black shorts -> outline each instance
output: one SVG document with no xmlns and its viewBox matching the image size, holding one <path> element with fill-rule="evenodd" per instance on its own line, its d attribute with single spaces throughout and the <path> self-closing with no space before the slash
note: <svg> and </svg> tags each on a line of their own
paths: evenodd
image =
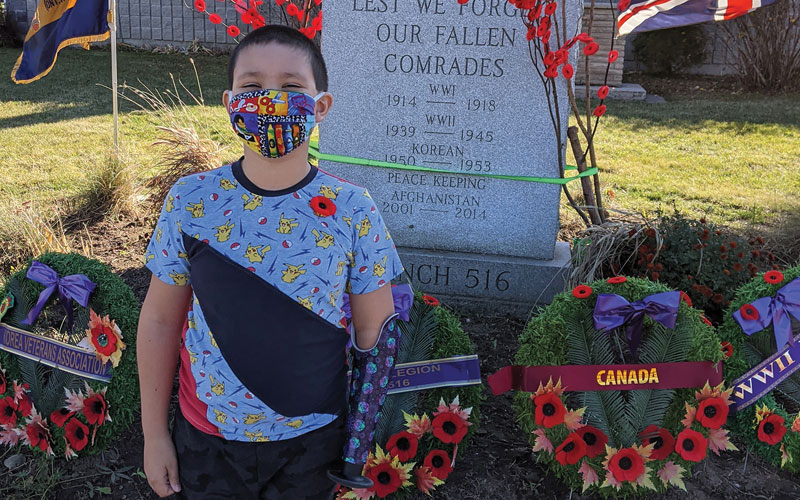
<svg viewBox="0 0 800 500">
<path fill-rule="evenodd" d="M 178 457 L 181 492 L 178 497 L 190 500 L 233 500 L 258 499 L 281 500 L 329 500 L 336 485 L 326 476 L 327 470 L 340 462 L 344 440 L 344 419 L 340 418 L 328 425 L 295 438 L 272 442 L 255 442 L 231 441 L 204 433 L 190 424 L 178 409 L 173 434 Z"/>
</svg>

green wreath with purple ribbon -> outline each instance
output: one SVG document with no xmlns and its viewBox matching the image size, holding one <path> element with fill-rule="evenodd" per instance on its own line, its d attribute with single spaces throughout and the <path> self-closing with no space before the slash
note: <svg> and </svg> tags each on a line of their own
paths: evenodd
<svg viewBox="0 0 800 500">
<path fill-rule="evenodd" d="M 718 331 L 721 339 L 731 344 L 731 355 L 725 364 L 726 377 L 732 386 L 734 403 L 729 421 L 731 432 L 745 442 L 748 448 L 774 465 L 795 473 L 800 472 L 800 371 L 800 358 L 797 354 L 800 347 L 800 266 L 782 272 L 774 270 L 758 276 L 738 290 Z"/>
<path fill-rule="evenodd" d="M 36 258 L 8 278 L 0 292 L 0 320 L 0 445 L 27 445 L 46 454 L 71 458 L 79 454 L 93 454 L 104 450 L 115 437 L 132 423 L 139 404 L 138 376 L 136 366 L 135 341 L 139 312 L 139 303 L 130 288 L 104 264 L 77 254 L 46 253 Z"/>
</svg>

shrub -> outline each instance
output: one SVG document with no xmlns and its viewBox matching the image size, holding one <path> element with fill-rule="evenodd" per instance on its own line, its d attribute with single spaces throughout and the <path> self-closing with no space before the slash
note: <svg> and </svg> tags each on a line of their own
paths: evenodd
<svg viewBox="0 0 800 500">
<path fill-rule="evenodd" d="M 692 66 L 700 63 L 704 60 L 707 37 L 703 27 L 695 25 L 636 34 L 632 43 L 637 60 L 646 66 L 646 72 L 652 74 L 669 75 L 680 72 Z"/>
</svg>

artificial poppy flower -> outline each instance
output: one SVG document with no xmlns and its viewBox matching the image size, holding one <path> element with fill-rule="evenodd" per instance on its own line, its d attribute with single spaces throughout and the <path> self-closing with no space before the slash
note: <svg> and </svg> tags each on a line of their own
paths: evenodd
<svg viewBox="0 0 800 500">
<path fill-rule="evenodd" d="M 28 424 L 26 428 L 26 434 L 27 440 L 32 447 L 37 447 L 42 451 L 46 452 L 51 448 L 48 440 L 49 432 L 45 425 L 40 419 L 36 419 Z"/>
<path fill-rule="evenodd" d="M 680 294 L 680 299 L 684 302 L 690 307 L 693 305 L 691 299 L 688 294 L 684 293 L 686 292 L 681 291 Z"/>
<path fill-rule="evenodd" d="M 608 468 L 616 480 L 620 482 L 626 481 L 635 482 L 644 472 L 644 461 L 640 454 L 632 448 L 623 448 L 609 460 Z"/>
<path fill-rule="evenodd" d="M 705 427 L 709 429 L 718 429 L 725 424 L 729 411 L 728 406 L 722 398 L 716 397 L 701 400 L 697 410 L 696 419 Z"/>
<path fill-rule="evenodd" d="M 759 311 L 751 304 L 746 304 L 741 307 L 739 311 L 743 319 L 750 320 L 758 320 L 760 317 Z"/>
<path fill-rule="evenodd" d="M 703 315 L 702 317 L 701 315 L 701 320 L 708 326 L 713 328 L 713 325 L 710 320 Z"/>
<path fill-rule="evenodd" d="M 316 196 L 311 199 L 310 205 L 315 214 L 321 217 L 333 216 L 336 212 L 336 206 L 334 202 L 328 198 L 323 196 Z"/>
<path fill-rule="evenodd" d="M 641 432 L 639 436 L 644 445 L 654 445 L 649 458 L 655 460 L 663 460 L 674 451 L 675 439 L 667 429 L 659 427 L 655 425 L 650 425 Z"/>
<path fill-rule="evenodd" d="M 1 368 L 0 370 L 0 395 L 4 394 L 6 392 L 7 388 L 7 383 L 4 372 Z"/>
<path fill-rule="evenodd" d="M 606 105 L 602 104 L 600 105 L 599 105 L 594 109 L 593 114 L 596 117 L 602 117 L 605 113 L 607 109 Z"/>
<path fill-rule="evenodd" d="M 94 326 L 91 330 L 91 341 L 96 351 L 104 356 L 108 357 L 116 351 L 116 346 L 117 338 L 112 329 L 107 325 L 101 323 Z"/>
<path fill-rule="evenodd" d="M 574 69 L 572 65 L 568 63 L 563 66 L 562 71 L 562 75 L 567 79 L 571 79 L 574 75 Z"/>
<path fill-rule="evenodd" d="M 723 352 L 726 358 L 730 358 L 733 354 L 733 347 L 731 343 L 724 340 L 721 344 L 721 349 Z"/>
<path fill-rule="evenodd" d="M 396 456 L 400 461 L 404 462 L 412 459 L 416 456 L 418 445 L 418 437 L 406 431 L 401 431 L 391 437 L 387 443 L 386 447 L 391 456 Z"/>
<path fill-rule="evenodd" d="M 783 282 L 785 276 L 781 272 L 776 270 L 772 270 L 765 273 L 764 277 L 764 281 L 770 284 L 779 284 Z"/>
<path fill-rule="evenodd" d="M 603 100 L 607 98 L 609 94 L 611 88 L 607 85 L 603 85 L 598 89 L 597 94 L 599 99 Z"/>
<path fill-rule="evenodd" d="M 611 50 L 608 55 L 608 61 L 609 63 L 613 63 L 617 60 L 619 56 L 619 52 L 616 50 Z"/>
<path fill-rule="evenodd" d="M 708 443 L 706 438 L 700 433 L 688 428 L 682 431 L 677 437 L 677 442 L 675 446 L 675 451 L 685 460 L 695 462 L 699 462 L 706 457 Z"/>
<path fill-rule="evenodd" d="M 582 438 L 576 432 L 572 432 L 567 437 L 555 450 L 555 459 L 562 465 L 573 465 L 586 455 L 586 444 Z"/>
<path fill-rule="evenodd" d="M 240 35 L 240 30 L 237 26 L 231 25 L 232 26 L 228 26 L 227 31 L 226 29 L 228 35 L 232 37 L 236 37 Z"/>
<path fill-rule="evenodd" d="M 590 41 L 585 46 L 584 45 L 583 52 L 585 56 L 589 56 L 593 55 L 598 51 L 599 47 L 599 45 L 594 41 Z"/>
<path fill-rule="evenodd" d="M 66 423 L 65 430 L 65 435 L 69 445 L 73 450 L 78 451 L 82 450 L 87 445 L 89 436 L 89 430 L 87 426 L 75 418 Z"/>
<path fill-rule="evenodd" d="M 65 408 L 61 408 L 54 411 L 50 414 L 50 420 L 59 428 L 63 427 L 67 420 L 75 414 L 71 411 Z"/>
<path fill-rule="evenodd" d="M 204 0 L 195 0 L 194 5 L 197 11 L 201 12 L 205 12 L 206 8 L 206 4 Z"/>
<path fill-rule="evenodd" d="M 589 297 L 593 292 L 592 288 L 587 285 L 580 285 L 575 287 L 572 291 L 572 295 L 577 298 L 582 299 Z"/>
<path fill-rule="evenodd" d="M 564 418 L 567 412 L 560 398 L 554 394 L 548 392 L 535 397 L 534 399 L 535 409 L 535 421 L 537 425 L 551 428 L 564 422 Z"/>
<path fill-rule="evenodd" d="M 365 476 L 373 481 L 373 485 L 369 490 L 375 492 L 379 498 L 384 498 L 390 494 L 396 492 L 403 483 L 396 469 L 387 461 L 369 469 L 366 473 Z"/>
<path fill-rule="evenodd" d="M 11 427 L 16 426 L 17 420 L 17 416 L 16 412 L 17 406 L 12 396 L 9 396 L 3 399 L 0 399 L 0 425 L 5 425 Z"/>
<path fill-rule="evenodd" d="M 22 393 L 17 402 L 17 409 L 23 417 L 28 417 L 32 414 L 33 405 L 32 401 L 28 395 L 24 393 Z"/>
<path fill-rule="evenodd" d="M 88 423 L 92 425 L 102 425 L 106 418 L 107 414 L 107 404 L 102 394 L 96 393 L 84 400 L 83 413 L 86 418 Z"/>
<path fill-rule="evenodd" d="M 209 21 L 213 24 L 219 24 L 223 21 L 220 15 L 216 13 L 213 13 L 209 15 Z"/>
<path fill-rule="evenodd" d="M 439 300 L 432 296 L 428 295 L 422 295 L 422 298 L 424 302 L 428 305 L 432 307 L 436 307 L 440 305 L 440 304 Z"/>
<path fill-rule="evenodd" d="M 441 413 L 434 418 L 432 424 L 433 434 L 444 443 L 453 444 L 458 444 L 463 439 L 467 432 L 467 427 L 461 417 L 450 411 Z"/>
<path fill-rule="evenodd" d="M 430 469 L 433 476 L 441 480 L 445 480 L 452 471 L 451 461 L 446 451 L 437 449 L 434 449 L 426 456 L 423 462 L 424 466 Z"/>
<path fill-rule="evenodd" d="M 786 432 L 786 428 L 784 424 L 784 418 L 774 413 L 771 413 L 761 420 L 758 430 L 758 439 L 770 445 L 774 445 L 781 441 Z"/>
<path fill-rule="evenodd" d="M 612 284 L 621 284 L 626 282 L 627 278 L 624 276 L 618 276 L 616 277 L 608 278 L 607 283 Z"/>
<path fill-rule="evenodd" d="M 592 426 L 587 425 L 578 429 L 576 432 L 582 438 L 586 445 L 586 456 L 592 458 L 604 452 L 606 443 L 608 442 L 608 437 L 600 430 Z"/>
<path fill-rule="evenodd" d="M 108 315 L 101 317 L 90 308 L 90 320 L 83 339 L 79 342 L 79 346 L 95 352 L 98 358 L 105 363 L 110 360 L 113 367 L 117 367 L 121 359 L 122 353 L 126 346 L 122 340 L 122 333 L 114 321 L 110 319 Z"/>
</svg>

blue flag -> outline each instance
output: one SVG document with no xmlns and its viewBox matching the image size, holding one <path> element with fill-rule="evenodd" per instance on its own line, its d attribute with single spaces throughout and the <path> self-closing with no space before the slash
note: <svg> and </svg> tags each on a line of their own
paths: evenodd
<svg viewBox="0 0 800 500">
<path fill-rule="evenodd" d="M 54 65 L 60 50 L 69 45 L 79 44 L 88 49 L 89 43 L 106 40 L 110 37 L 109 20 L 109 0 L 40 0 L 29 31 L 26 36 L 23 46 L 23 51 L 12 70 L 11 77 L 14 82 L 20 84 L 33 82 L 47 75 Z"/>
<path fill-rule="evenodd" d="M 618 30 L 620 36 L 635 32 L 639 32 L 670 28 L 694 24 L 710 21 L 721 21 L 730 20 L 753 11 L 758 8 L 772 3 L 776 0 L 632 0 L 627 8 L 620 15 L 618 21 Z"/>
</svg>

